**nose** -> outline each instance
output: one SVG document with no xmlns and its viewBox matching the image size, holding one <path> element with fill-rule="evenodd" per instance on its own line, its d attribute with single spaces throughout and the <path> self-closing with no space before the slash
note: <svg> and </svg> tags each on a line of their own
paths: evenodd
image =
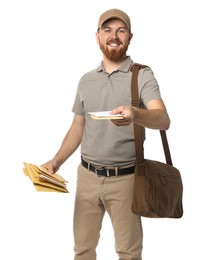
<svg viewBox="0 0 205 260">
<path fill-rule="evenodd" d="M 118 33 L 117 29 L 116 31 L 112 31 L 111 38 L 118 39 L 119 39 Z"/>
</svg>

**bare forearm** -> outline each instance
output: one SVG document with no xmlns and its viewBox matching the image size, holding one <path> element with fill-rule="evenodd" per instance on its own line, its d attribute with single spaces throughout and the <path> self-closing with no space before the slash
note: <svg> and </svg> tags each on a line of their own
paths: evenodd
<svg viewBox="0 0 205 260">
<path fill-rule="evenodd" d="M 60 166 L 74 153 L 80 144 L 83 136 L 85 123 L 85 119 L 83 116 L 75 115 L 71 126 L 63 140 L 59 150 L 51 161 L 52 165 L 54 165 L 55 170 L 59 169 Z"/>
<path fill-rule="evenodd" d="M 74 152 L 77 149 L 81 142 L 84 130 L 85 123 L 85 119 L 84 116 L 76 115 L 75 115 L 71 126 L 63 140 L 59 150 L 53 158 L 42 165 L 44 167 L 46 167 L 51 174 L 57 172 L 60 167 Z"/>
<path fill-rule="evenodd" d="M 168 129 L 170 124 L 170 120 L 168 115 L 166 112 L 166 111 L 159 109 L 148 110 L 144 109 L 139 109 L 134 107 L 131 109 L 135 110 L 133 112 L 133 123 L 139 124 L 140 125 L 144 127 L 155 129 L 167 130 Z"/>
<path fill-rule="evenodd" d="M 66 135 L 62 143 L 60 148 L 54 157 L 53 160 L 58 166 L 59 167 L 74 153 L 80 144 L 82 139 L 82 134 L 78 132 L 71 128 Z"/>
<path fill-rule="evenodd" d="M 113 120 L 113 123 L 118 126 L 124 126 L 128 125 L 132 123 L 140 125 L 144 127 L 155 129 L 166 130 L 168 129 L 170 125 L 170 121 L 166 108 L 164 104 L 161 100 L 156 99 L 149 102 L 147 106 L 147 109 L 142 109 L 137 107 L 129 106 L 120 106 L 112 110 L 112 114 L 114 114 L 121 113 L 125 119 L 121 120 Z"/>
</svg>

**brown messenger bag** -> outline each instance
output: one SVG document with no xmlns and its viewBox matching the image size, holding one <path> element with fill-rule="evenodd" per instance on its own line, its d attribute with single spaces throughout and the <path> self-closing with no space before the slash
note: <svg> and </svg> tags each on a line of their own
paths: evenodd
<svg viewBox="0 0 205 260">
<path fill-rule="evenodd" d="M 161 162 L 144 158 L 144 137 L 143 139 L 144 128 L 136 124 L 134 124 L 136 155 L 136 168 L 134 185 L 132 207 L 133 213 L 144 217 L 155 218 L 181 218 L 183 214 L 182 196 L 183 192 L 183 186 L 180 171 L 172 165 L 171 156 L 165 130 L 159 130 L 160 132 L 162 142 L 166 160 L 166 163 Z M 140 69 L 147 66 L 139 64 L 134 64 L 131 69 L 132 73 L 131 89 L 132 97 L 132 106 L 141 107 L 138 92 L 138 73 Z"/>
</svg>

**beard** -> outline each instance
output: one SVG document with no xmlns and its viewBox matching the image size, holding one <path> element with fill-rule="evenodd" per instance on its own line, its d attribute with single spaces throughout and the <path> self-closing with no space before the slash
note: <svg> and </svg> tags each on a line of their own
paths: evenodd
<svg viewBox="0 0 205 260">
<path fill-rule="evenodd" d="M 112 49 L 114 50 L 109 50 L 108 45 L 107 43 L 104 47 L 104 45 L 100 43 L 99 45 L 101 50 L 106 58 L 110 60 L 115 62 L 119 61 L 123 58 L 127 51 L 128 47 L 128 45 L 123 45 L 123 47 L 119 50 Z"/>
</svg>

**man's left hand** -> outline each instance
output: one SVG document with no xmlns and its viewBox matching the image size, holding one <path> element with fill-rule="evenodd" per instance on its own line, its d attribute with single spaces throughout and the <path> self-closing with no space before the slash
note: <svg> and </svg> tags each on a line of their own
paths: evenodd
<svg viewBox="0 0 205 260">
<path fill-rule="evenodd" d="M 117 119 L 111 120 L 113 124 L 114 123 L 117 126 L 127 126 L 131 124 L 133 122 L 134 112 L 133 108 L 130 106 L 120 106 L 116 108 L 111 111 L 111 114 L 122 114 L 123 118 L 124 119 Z"/>
</svg>

